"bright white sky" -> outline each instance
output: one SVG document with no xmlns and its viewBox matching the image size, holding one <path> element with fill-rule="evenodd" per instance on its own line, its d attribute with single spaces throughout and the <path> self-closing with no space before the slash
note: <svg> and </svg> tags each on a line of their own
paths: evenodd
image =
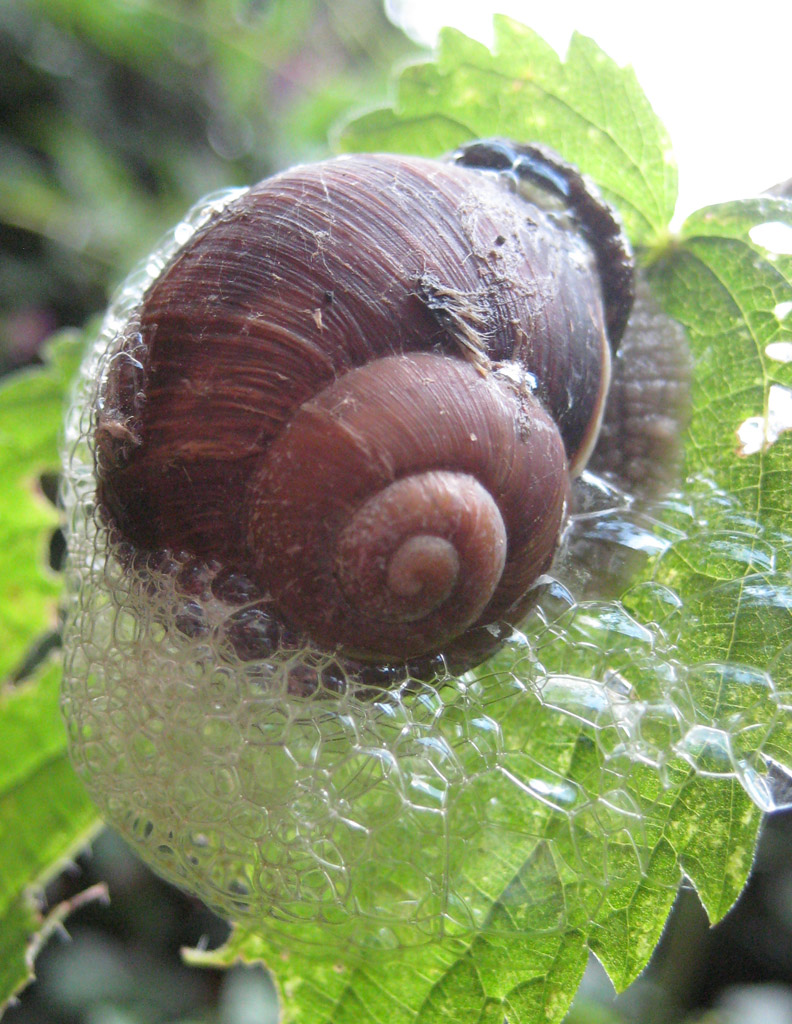
<svg viewBox="0 0 792 1024">
<path fill-rule="evenodd" d="M 491 45 L 493 11 L 500 11 L 530 26 L 563 55 L 573 29 L 590 36 L 619 64 L 632 64 L 652 105 L 670 133 L 680 174 L 679 216 L 706 204 L 752 195 L 792 176 L 792 0 L 724 0 L 718 3 L 695 0 L 635 0 L 631 3 L 603 0 L 544 0 L 540 3 L 523 0 L 385 0 L 391 16 L 417 38 L 432 45 L 441 25 L 451 25 Z"/>
</svg>

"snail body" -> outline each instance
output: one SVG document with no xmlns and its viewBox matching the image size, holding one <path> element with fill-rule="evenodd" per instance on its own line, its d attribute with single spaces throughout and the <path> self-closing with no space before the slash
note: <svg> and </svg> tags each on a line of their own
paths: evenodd
<svg viewBox="0 0 792 1024">
<path fill-rule="evenodd" d="M 484 659 L 530 605 L 532 585 L 551 565 L 569 510 L 570 480 L 584 468 L 598 435 L 609 384 L 611 359 L 632 305 L 630 253 L 615 216 L 580 175 L 548 151 L 492 140 L 466 146 L 444 162 L 384 155 L 348 157 L 289 170 L 249 190 L 209 220 L 170 261 L 131 316 L 99 384 L 95 433 L 97 499 L 107 525 L 139 553 L 177 552 L 248 581 L 250 599 L 280 637 L 305 638 L 317 647 L 366 666 L 409 664 L 416 675 L 440 658 L 456 672 Z"/>
</svg>

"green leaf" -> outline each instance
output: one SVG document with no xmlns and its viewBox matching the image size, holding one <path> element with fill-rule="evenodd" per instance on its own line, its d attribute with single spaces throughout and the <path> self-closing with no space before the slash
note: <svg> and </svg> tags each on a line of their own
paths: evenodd
<svg viewBox="0 0 792 1024">
<path fill-rule="evenodd" d="M 713 480 L 730 495 L 737 497 L 746 511 L 779 528 L 787 530 L 792 509 L 792 489 L 788 486 L 792 464 L 792 437 L 781 434 L 776 442 L 766 435 L 758 451 L 748 453 L 738 433 L 749 419 L 767 417 L 774 388 L 792 388 L 792 363 L 787 356 L 773 358 L 771 346 L 792 342 L 792 317 L 788 303 L 792 295 L 792 256 L 768 252 L 751 240 L 751 232 L 765 223 L 780 223 L 792 228 L 792 200 L 762 198 L 704 209 L 687 219 L 673 248 L 662 256 L 653 269 L 653 281 L 669 312 L 687 328 L 695 364 L 693 413 L 687 441 L 687 469 L 693 473 Z"/>
<path fill-rule="evenodd" d="M 39 486 L 40 475 L 59 469 L 57 438 L 62 424 L 65 396 L 78 364 L 82 349 L 82 337 L 76 333 L 66 333 L 49 347 L 46 366 L 22 371 L 6 379 L 0 388 L 0 566 L 3 588 L 0 594 L 0 678 L 17 668 L 33 640 L 45 630 L 56 627 L 56 601 L 61 584 L 57 575 L 46 568 L 49 537 L 58 523 L 57 511 L 44 497 Z"/>
<path fill-rule="evenodd" d="M 70 855 L 87 843 L 98 824 L 95 810 L 69 763 L 65 730 L 59 713 L 58 692 L 61 673 L 59 662 L 51 661 L 40 670 L 37 677 L 19 686 L 0 691 L 0 933 L 2 948 L 0 963 L 0 1008 L 32 977 L 29 949 L 32 935 L 41 927 L 26 894 L 31 886 L 43 884 Z"/>
<path fill-rule="evenodd" d="M 34 962 L 40 951 L 55 931 L 62 929 L 69 914 L 89 901 L 107 899 L 107 887 L 100 883 L 55 906 L 43 917 L 35 906 L 31 894 L 24 893 L 11 905 L 0 919 L 0 1014 L 2 1014 L 17 993 L 34 979 Z"/>
<path fill-rule="evenodd" d="M 502 1021 L 504 1013 L 516 1024 L 560 1019 L 575 992 L 587 961 L 586 928 L 600 897 L 596 886 L 580 876 L 541 836 L 555 832 L 558 816 L 552 807 L 523 800 L 510 787 L 504 792 L 496 788 L 502 800 L 511 795 L 515 805 L 499 811 L 506 824 L 518 816 L 529 836 L 504 830 L 501 846 L 480 845 L 472 836 L 465 866 L 468 906 L 488 908 L 482 934 L 467 938 L 439 938 L 422 945 L 384 951 L 372 948 L 351 961 L 349 949 L 325 946 L 326 938 L 311 925 L 289 927 L 285 935 L 262 933 L 256 923 L 238 925 L 228 943 L 215 953 L 191 953 L 191 961 L 203 964 L 232 964 L 236 959 L 264 961 L 275 973 L 287 1022 L 391 1021 L 413 1024 L 459 1019 Z M 510 726 L 520 730 L 522 745 L 530 735 L 530 764 L 565 770 L 579 747 L 579 725 L 570 718 L 552 719 L 534 701 L 514 704 Z M 494 780 L 483 775 L 480 786 L 472 785 L 457 812 L 476 820 Z M 574 927 L 566 928 L 564 899 L 577 908 Z"/>
<path fill-rule="evenodd" d="M 679 861 L 685 873 L 693 883 L 712 923 L 721 920 L 731 908 L 745 885 L 752 864 L 756 838 L 762 815 L 738 781 L 730 780 L 724 784 L 714 785 L 711 779 L 695 776 L 689 780 L 676 804 L 668 832 L 670 840 L 677 848 Z"/>
<path fill-rule="evenodd" d="M 23 895 L 11 902 L 0 916 L 0 1013 L 4 1010 L 10 999 L 30 981 L 33 976 L 28 955 L 31 939 L 40 924 L 38 915 L 27 897 Z"/>
<path fill-rule="evenodd" d="M 731 908 L 750 872 L 761 807 L 773 805 L 766 781 L 768 756 L 788 765 L 791 733 L 784 689 L 789 680 L 788 657 L 792 636 L 789 570 L 792 542 L 783 529 L 789 521 L 789 489 L 792 449 L 783 438 L 751 454 L 744 452 L 738 432 L 746 419 L 767 414 L 768 394 L 773 386 L 788 387 L 792 378 L 789 364 L 771 357 L 772 347 L 789 339 L 790 328 L 783 319 L 792 298 L 792 260 L 764 250 L 750 239 L 752 228 L 770 222 L 790 223 L 792 203 L 760 198 L 701 211 L 686 221 L 679 238 L 651 267 L 651 280 L 669 312 L 686 327 L 695 364 L 692 418 L 686 438 L 687 481 L 680 504 L 668 503 L 669 522 L 681 532 L 653 566 L 654 582 L 672 588 L 685 615 L 669 615 L 664 625 L 677 660 L 688 669 L 676 692 L 676 711 L 685 723 L 673 745 L 696 770 L 682 786 L 675 785 L 662 832 L 714 923 Z M 617 935 L 609 934 L 595 949 L 618 986 L 633 978 L 657 937 L 658 914 L 636 963 L 619 962 Z M 653 615 L 639 586 L 625 597 L 638 617 Z M 736 763 L 738 778 L 727 779 Z M 635 917 L 628 932 L 635 938 Z M 643 885 L 653 882 L 650 870 Z"/>
<path fill-rule="evenodd" d="M 327 935 L 310 922 L 300 926 L 285 921 L 263 931 L 257 921 L 241 923 L 221 951 L 191 955 L 192 962 L 229 964 L 237 960 L 262 960 L 275 971 L 287 1020 L 321 1022 L 392 1020 L 425 1024 L 451 1019 L 501 1020 L 506 1013 L 513 1022 L 556 1020 L 563 1014 L 577 987 L 587 960 L 586 937 L 588 924 L 601 897 L 597 886 L 575 868 L 569 849 L 557 835 L 559 814 L 552 805 L 529 800 L 517 787 L 499 785 L 499 775 L 481 770 L 482 751 L 466 744 L 456 750 L 457 757 L 470 757 L 470 775 L 478 774 L 452 798 L 456 803 L 453 821 L 473 822 L 457 898 L 473 913 L 485 914 L 482 933 L 468 938 L 430 938 L 425 944 L 385 950 L 365 949 L 358 956 L 344 945 L 327 945 Z M 591 744 L 580 740 L 580 723 L 570 717 L 549 715 L 535 699 L 510 700 L 507 692 L 501 706 L 511 710 L 500 722 L 514 750 L 503 762 L 514 772 L 565 773 L 581 748 L 590 755 Z M 500 843 L 494 847 L 475 826 L 492 793 L 500 803 L 496 819 L 503 822 Z M 424 836 L 413 836 L 408 858 L 429 858 L 436 839 L 430 826 Z M 450 714 L 450 723 L 438 722 L 437 742 L 458 719 Z M 394 838 L 404 844 L 411 842 L 403 828 Z M 565 919 L 564 903 L 568 902 L 575 921 Z M 592 856 L 602 857 L 601 845 Z M 406 889 L 404 899 L 415 899 Z"/>
<path fill-rule="evenodd" d="M 670 143 L 630 68 L 619 68 L 592 40 L 576 34 L 572 39 L 565 62 L 531 30 L 507 18 L 496 15 L 494 52 L 449 28 L 442 32 L 435 61 L 408 66 L 400 76 L 394 108 L 372 111 L 344 126 L 338 143 L 346 151 L 383 150 L 437 156 L 475 137 L 502 136 L 520 141 L 540 141 L 550 145 L 592 177 L 621 212 L 634 245 L 648 244 L 665 234 L 676 200 L 676 172 L 670 157 Z"/>
<path fill-rule="evenodd" d="M 283 1022 L 314 1022 L 318 1024 L 369 1024 L 387 1019 L 395 1024 L 433 1024 L 440 1021 L 465 1020 L 501 1023 L 505 1015 L 515 1024 L 561 1019 L 583 975 L 587 959 L 586 944 L 579 935 L 542 938 L 515 933 L 495 939 L 480 936 L 470 945 L 449 939 L 386 956 L 372 954 L 356 965 L 292 953 L 286 955 L 254 932 L 237 929 L 222 950 L 209 953 L 190 951 L 188 961 L 203 966 L 229 966 L 238 960 L 266 963 L 274 969 L 283 1009 Z"/>
<path fill-rule="evenodd" d="M 686 539 L 673 547 L 658 567 L 658 577 L 675 587 L 684 580 L 686 592 L 686 627 L 678 637 L 681 658 L 749 667 L 743 674 L 714 669 L 719 694 L 725 691 L 745 721 L 741 737 L 747 759 L 754 755 L 757 737 L 777 750 L 782 764 L 791 733 L 784 693 L 792 677 L 792 590 L 789 577 L 792 545 L 788 532 L 792 502 L 789 485 L 792 463 L 791 423 L 783 418 L 783 402 L 792 399 L 792 366 L 788 348 L 792 333 L 792 257 L 767 251 L 751 240 L 753 230 L 767 223 L 792 225 L 792 202 L 764 198 L 702 210 L 687 220 L 675 249 L 663 254 L 652 269 L 652 280 L 671 314 L 686 326 L 695 362 L 693 410 L 685 455 L 691 477 L 689 493 L 698 514 L 689 516 Z M 782 419 L 773 421 L 779 400 L 782 406 Z"/>
<path fill-rule="evenodd" d="M 661 786 L 655 771 L 636 772 L 626 785 L 637 813 L 630 835 L 612 793 L 610 803 L 584 800 L 572 819 L 558 807 L 538 807 L 526 794 L 499 788 L 490 776 L 469 794 L 469 814 L 478 815 L 489 791 L 502 803 L 511 795 L 514 803 L 498 812 L 503 825 L 501 846 L 470 844 L 465 870 L 472 886 L 467 905 L 475 906 L 476 892 L 491 909 L 479 935 L 466 942 L 449 938 L 418 947 L 383 952 L 373 949 L 351 962 L 349 950 L 333 946 L 326 955 L 312 926 L 289 930 L 288 937 L 260 934 L 256 924 L 238 926 L 228 944 L 219 952 L 193 955 L 194 962 L 231 964 L 237 959 L 264 961 L 276 974 L 287 1019 L 324 1024 L 350 1019 L 367 1023 L 389 1018 L 407 1024 L 463 1019 L 533 1022 L 561 1019 L 585 969 L 588 947 L 596 951 L 618 987 L 625 987 L 643 969 L 659 937 L 684 870 L 696 879 L 705 876 L 702 892 L 714 919 L 723 914 L 739 892 L 749 865 L 758 812 L 735 780 L 702 780 L 681 760 L 672 768 L 671 785 Z M 522 770 L 515 754 L 502 757 L 504 767 L 528 780 L 531 774 L 571 779 L 584 793 L 603 789 L 602 753 L 575 717 L 554 715 L 551 708 L 526 702 L 515 705 L 513 722 L 500 719 L 505 733 L 520 722 L 527 752 Z M 700 816 L 703 806 L 716 825 L 702 830 Z M 635 854 L 645 843 L 651 854 L 644 863 Z M 544 831 L 546 839 L 528 839 Z"/>
<path fill-rule="evenodd" d="M 609 889 L 597 913 L 589 946 L 601 961 L 618 991 L 623 990 L 643 971 L 661 935 L 678 888 L 681 871 L 693 882 L 713 924 L 722 918 L 732 906 L 748 878 L 761 813 L 737 780 L 704 779 L 678 763 L 671 770 L 677 777 L 667 791 L 646 812 L 642 827 L 659 837 L 647 861 L 642 879 Z"/>
<path fill-rule="evenodd" d="M 29 898 L 28 889 L 45 881 L 70 854 L 86 843 L 97 823 L 96 813 L 68 761 L 66 737 L 58 705 L 60 663 L 51 660 L 38 670 L 35 677 L 16 687 L 9 685 L 0 690 L 0 980 L 0 1007 L 32 976 L 32 959 L 42 941 L 66 910 L 57 911 L 41 922 Z M 0 466 L 4 489 L 0 495 L 0 576 L 5 584 L 0 599 L 0 675 L 17 668 L 39 634 L 57 625 L 56 604 L 61 587 L 60 577 L 46 567 L 50 535 L 58 523 L 58 514 L 39 489 L 40 476 L 59 469 L 57 442 L 62 423 L 65 397 L 82 353 L 83 337 L 72 331 L 49 343 L 45 366 L 22 371 L 4 380 L 0 393 Z"/>
</svg>

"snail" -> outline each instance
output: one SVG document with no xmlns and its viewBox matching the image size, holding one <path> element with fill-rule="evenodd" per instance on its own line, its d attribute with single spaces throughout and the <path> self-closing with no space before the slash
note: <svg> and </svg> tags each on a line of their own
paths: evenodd
<svg viewBox="0 0 792 1024">
<path fill-rule="evenodd" d="M 105 365 L 95 401 L 96 500 L 105 526 L 119 542 L 128 566 L 170 566 L 186 595 L 181 628 L 190 636 L 205 628 L 202 600 L 232 600 L 229 635 L 234 656 L 251 661 L 306 642 L 336 659 L 340 674 L 367 682 L 425 678 L 442 665 L 456 674 L 481 662 L 501 644 L 535 599 L 535 583 L 550 568 L 569 515 L 572 487 L 595 447 L 606 406 L 613 359 L 634 302 L 632 256 L 617 216 L 587 179 L 547 148 L 493 139 L 468 143 L 443 161 L 380 154 L 343 157 L 286 171 L 248 190 L 209 219 L 170 260 L 132 313 Z"/>
<path fill-rule="evenodd" d="M 65 428 L 63 501 L 70 525 L 62 703 L 72 761 L 104 816 L 155 869 L 223 913 L 266 928 L 284 948 L 340 949 L 355 957 L 450 935 L 472 936 L 492 919 L 489 889 L 476 881 L 479 862 L 508 884 L 546 828 L 547 793 L 559 791 L 559 810 L 587 823 L 590 805 L 539 760 L 547 746 L 570 737 L 565 717 L 538 699 L 554 630 L 527 653 L 516 631 L 533 606 L 544 617 L 557 601 L 606 592 L 622 572 L 612 538 L 623 527 L 629 538 L 632 495 L 671 486 L 685 385 L 679 333 L 637 286 L 633 313 L 633 260 L 617 218 L 584 177 L 548 149 L 495 139 L 471 143 L 440 161 L 390 155 L 351 156 L 286 171 L 229 200 L 207 202 L 151 259 L 112 307 L 83 371 Z M 545 901 L 544 873 L 514 897 Z M 570 632 L 574 657 L 589 658 L 591 644 Z M 647 533 L 639 531 L 627 554 L 641 557 Z M 514 636 L 502 662 L 479 666 Z M 609 603 L 599 617 L 610 625 L 619 609 Z"/>
</svg>

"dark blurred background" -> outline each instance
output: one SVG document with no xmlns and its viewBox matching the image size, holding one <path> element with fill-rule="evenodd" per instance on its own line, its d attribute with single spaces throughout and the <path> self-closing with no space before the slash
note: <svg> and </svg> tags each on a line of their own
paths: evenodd
<svg viewBox="0 0 792 1024">
<path fill-rule="evenodd" d="M 283 167 L 328 153 L 328 129 L 343 112 L 384 99 L 391 66 L 416 54 L 416 48 L 387 18 L 376 0 L 10 0 L 0 0 L 0 367 L 4 371 L 34 357 L 41 339 L 58 326 L 80 324 L 106 305 L 107 294 L 198 198 L 217 189 L 252 183 Z"/>
<path fill-rule="evenodd" d="M 103 310 L 110 293 L 196 200 L 213 190 L 250 183 L 297 161 L 319 158 L 329 152 L 328 133 L 340 115 L 385 99 L 392 67 L 421 53 L 387 18 L 376 0 L 0 0 L 0 375 L 38 359 L 43 340 L 60 327 L 82 325 Z M 88 903 L 68 918 L 66 935 L 55 935 L 37 961 L 38 979 L 4 1018 L 5 1024 L 186 1024 L 271 1024 L 278 1018 L 274 991 L 264 969 L 239 967 L 229 972 L 189 969 L 180 960 L 182 946 L 217 946 L 228 928 L 199 903 L 156 879 L 112 833 L 107 832 L 47 889 L 50 905 L 72 897 L 96 881 L 108 881 L 111 901 Z M 701 1019 L 728 1024 L 792 1024 L 792 816 L 780 813 L 767 820 L 751 882 L 739 904 L 723 923 L 711 931 L 693 891 L 683 888 L 662 942 L 646 974 L 617 1002 L 602 970 L 592 961 L 569 1024 L 658 1024 Z M 53 543 L 53 560 L 59 561 L 63 547 Z"/>
</svg>

